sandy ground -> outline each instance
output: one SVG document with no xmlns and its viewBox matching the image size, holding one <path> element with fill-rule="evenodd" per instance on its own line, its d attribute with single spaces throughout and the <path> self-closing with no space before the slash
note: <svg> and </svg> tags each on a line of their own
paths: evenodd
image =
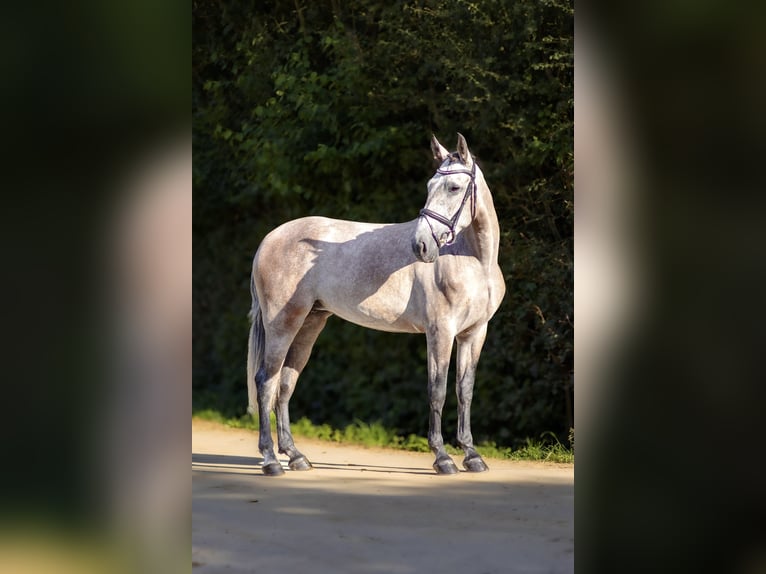
<svg viewBox="0 0 766 574">
<path fill-rule="evenodd" d="M 312 472 L 288 472 L 279 478 L 261 475 L 256 433 L 194 420 L 192 448 L 192 557 L 194 573 L 283 572 L 290 574 L 317 573 L 421 573 L 428 572 L 472 574 L 507 573 L 565 573 L 574 571 L 574 465 L 516 462 L 487 459 L 488 473 L 439 476 L 432 471 L 432 455 L 366 448 L 299 439 L 297 445 L 316 467 Z"/>
</svg>

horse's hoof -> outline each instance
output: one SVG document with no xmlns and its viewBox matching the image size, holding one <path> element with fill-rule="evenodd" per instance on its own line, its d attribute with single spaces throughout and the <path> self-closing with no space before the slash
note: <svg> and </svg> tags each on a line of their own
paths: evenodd
<svg viewBox="0 0 766 574">
<path fill-rule="evenodd" d="M 434 462 L 433 467 L 437 474 L 446 475 L 450 475 L 455 474 L 459 472 L 457 467 L 453 460 L 449 457 L 445 457 L 447 458 L 438 459 Z"/>
<path fill-rule="evenodd" d="M 489 470 L 489 468 L 480 456 L 477 455 L 469 459 L 469 458 L 464 459 L 463 465 L 466 471 L 473 472 L 484 472 Z"/>
<path fill-rule="evenodd" d="M 305 456 L 302 455 L 289 461 L 288 467 L 292 470 L 299 471 L 303 471 L 312 470 L 313 466 Z"/>
<path fill-rule="evenodd" d="M 284 474 L 284 470 L 279 462 L 270 462 L 272 463 L 264 464 L 262 467 L 263 474 L 267 476 L 279 476 Z"/>
</svg>

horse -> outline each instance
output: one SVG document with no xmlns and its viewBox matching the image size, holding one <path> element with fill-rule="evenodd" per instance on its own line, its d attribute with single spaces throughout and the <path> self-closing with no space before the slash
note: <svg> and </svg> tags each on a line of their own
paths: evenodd
<svg viewBox="0 0 766 574">
<path fill-rule="evenodd" d="M 457 136 L 457 152 L 448 152 L 432 134 L 430 147 L 439 166 L 427 185 L 427 200 L 416 219 L 402 223 L 366 223 L 313 216 L 288 221 L 267 234 L 254 254 L 250 284 L 252 300 L 248 349 L 247 378 L 250 413 L 259 412 L 259 450 L 263 457 L 262 472 L 270 477 L 285 474 L 275 454 L 270 425 L 270 413 L 275 410 L 279 453 L 287 455 L 289 470 L 312 470 L 312 463 L 296 448 L 290 429 L 288 405 L 298 379 L 329 316 L 334 315 L 361 326 L 389 332 L 425 334 L 427 343 L 429 416 L 428 444 L 435 457 L 433 467 L 437 474 L 456 474 L 459 469 L 444 448 L 441 421 L 453 344 L 457 342 L 456 389 L 458 404 L 457 442 L 464 451 L 463 467 L 470 472 L 488 471 L 488 467 L 473 445 L 470 417 L 476 367 L 487 333 L 487 325 L 505 295 L 505 282 L 498 263 L 499 225 L 490 190 L 461 133 Z"/>
</svg>

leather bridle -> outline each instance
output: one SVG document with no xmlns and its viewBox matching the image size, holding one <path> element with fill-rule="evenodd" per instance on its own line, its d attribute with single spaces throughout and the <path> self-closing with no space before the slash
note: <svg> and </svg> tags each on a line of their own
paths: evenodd
<svg viewBox="0 0 766 574">
<path fill-rule="evenodd" d="M 469 198 L 471 199 L 471 219 L 475 218 L 476 198 L 476 189 L 475 176 L 476 162 L 474 159 L 471 170 L 465 169 L 451 170 L 438 168 L 436 173 L 441 175 L 464 174 L 469 175 L 471 179 L 467 187 L 462 201 L 456 213 L 449 219 L 440 214 L 425 208 L 421 209 L 419 213 L 419 217 L 424 217 L 431 231 L 431 234 L 436 243 L 437 247 L 444 245 L 451 245 L 456 238 L 455 229 L 465 205 Z M 442 244 L 435 232 L 428 218 L 433 219 L 446 226 L 450 233 L 449 240 Z"/>
</svg>

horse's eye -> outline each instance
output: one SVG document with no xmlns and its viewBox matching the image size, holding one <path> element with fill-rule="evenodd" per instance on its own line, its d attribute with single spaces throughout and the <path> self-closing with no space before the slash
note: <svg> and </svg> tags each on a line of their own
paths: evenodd
<svg viewBox="0 0 766 574">
<path fill-rule="evenodd" d="M 455 193 L 459 191 L 460 190 L 460 186 L 456 185 L 454 185 L 450 188 L 451 192 Z"/>
</svg>

